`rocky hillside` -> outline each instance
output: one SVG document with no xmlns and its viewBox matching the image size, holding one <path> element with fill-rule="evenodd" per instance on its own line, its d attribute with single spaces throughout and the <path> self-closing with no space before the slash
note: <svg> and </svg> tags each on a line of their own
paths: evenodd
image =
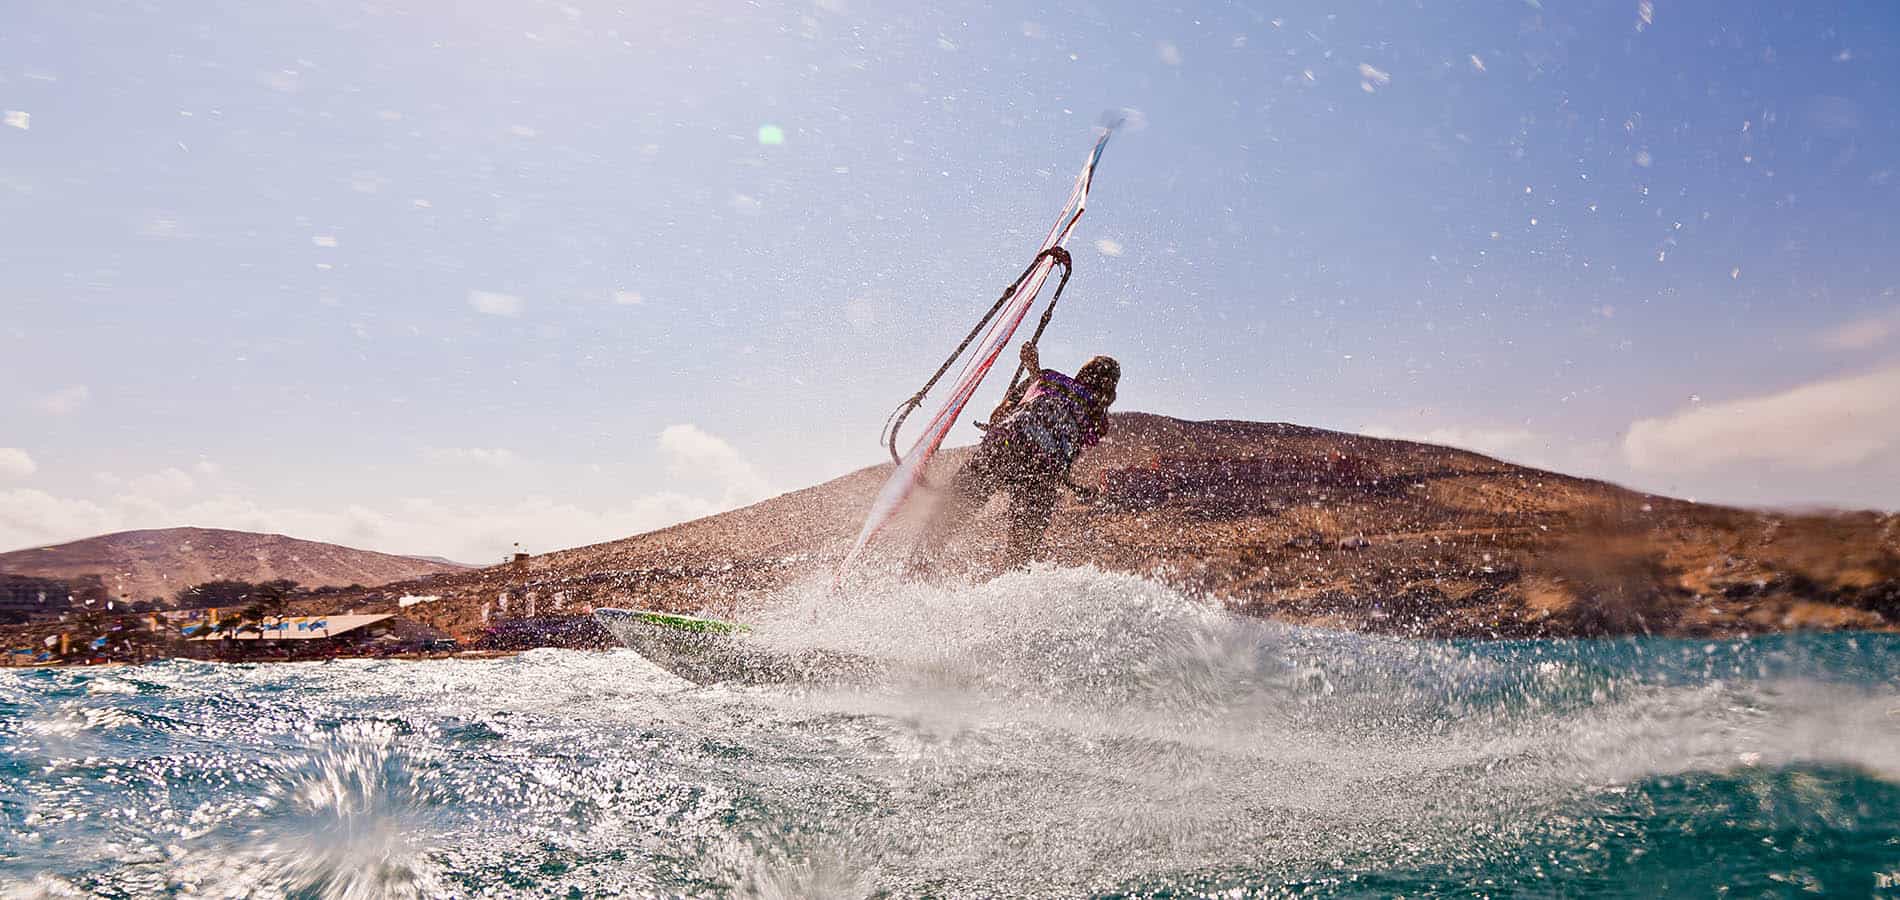
<svg viewBox="0 0 1900 900">
<path fill-rule="evenodd" d="M 308 587 L 375 585 L 468 568 L 454 563 L 379 553 L 272 534 L 186 527 L 121 532 L 50 546 L 0 554 L 0 572 L 47 578 L 67 579 L 97 574 L 113 595 L 138 600 L 170 597 L 183 588 L 220 578 L 255 582 L 288 578 Z"/>
<path fill-rule="evenodd" d="M 1900 624 L 1900 517 L 1869 513 L 1820 516 L 1757 512 L 1689 503 L 1521 466 L 1454 449 L 1274 423 L 1192 422 L 1139 413 L 1116 414 L 1111 436 L 1077 467 L 1077 480 L 1103 488 L 1099 503 L 1085 506 L 1066 496 L 1046 544 L 1052 561 L 1142 574 L 1193 589 L 1245 613 L 1333 627 L 1420 636 L 1513 637 L 1646 633 L 1720 635 L 1808 628 L 1893 628 Z M 829 578 L 890 467 L 882 465 L 738 510 L 621 540 L 359 595 L 350 601 L 365 608 L 393 608 L 403 593 L 439 598 L 407 605 L 404 613 L 468 637 L 495 619 L 585 613 L 597 604 L 725 613 L 793 581 Z M 997 563 L 1004 529 L 999 497 L 951 544 L 947 556 L 978 577 Z M 887 571 L 909 544 L 902 529 L 881 542 Z M 945 450 L 933 478 L 941 484 L 969 450 Z"/>
</svg>

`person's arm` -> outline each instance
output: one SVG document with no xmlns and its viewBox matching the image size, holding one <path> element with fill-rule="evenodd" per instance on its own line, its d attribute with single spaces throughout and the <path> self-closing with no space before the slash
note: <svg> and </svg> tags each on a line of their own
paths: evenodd
<svg viewBox="0 0 1900 900">
<path fill-rule="evenodd" d="M 994 423 L 1008 414 L 1019 404 L 1031 384 L 1039 378 L 1042 371 L 1039 365 L 1039 357 L 1034 344 L 1025 343 L 1022 347 L 1019 356 L 1027 377 L 1018 380 L 1007 392 L 987 421 Z"/>
<path fill-rule="evenodd" d="M 1033 374 L 1041 372 L 1037 347 L 1032 343 L 1025 343 L 1021 348 L 1019 355 L 1024 370 Z"/>
</svg>

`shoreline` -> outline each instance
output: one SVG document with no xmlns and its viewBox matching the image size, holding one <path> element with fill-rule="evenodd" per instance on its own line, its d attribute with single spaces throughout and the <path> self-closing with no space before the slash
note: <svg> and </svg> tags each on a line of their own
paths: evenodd
<svg viewBox="0 0 1900 900">
<path fill-rule="evenodd" d="M 182 655 L 167 655 L 138 659 L 80 660 L 45 661 L 28 664 L 0 664 L 0 671 L 51 669 L 103 668 L 133 667 L 178 660 L 228 665 L 320 663 L 345 660 L 386 660 L 415 661 L 457 659 L 481 660 L 513 657 L 537 648 L 519 649 L 482 649 L 445 652 L 411 652 L 380 654 L 344 654 L 306 658 L 205 658 Z"/>
<path fill-rule="evenodd" d="M 1740 643 L 1778 638 L 1900 636 L 1900 628 L 1858 629 L 1789 629 L 1707 635 L 1665 633 L 1526 637 L 1410 636 L 1272 618 L 1240 616 L 1300 630 L 1426 644 L 1586 646 L 1645 641 L 1680 643 Z M 548 646 L 502 649 L 479 649 L 439 652 L 405 652 L 382 654 L 346 654 L 309 658 L 204 658 L 181 655 L 166 655 L 134 660 L 122 659 L 91 661 L 49 661 L 30 664 L 0 664 L 0 672 L 53 669 L 98 669 L 134 667 L 179 660 L 225 665 L 307 664 L 349 660 L 431 661 L 440 660 L 484 660 L 512 658 L 537 649 L 559 649 L 604 654 L 618 650 L 638 652 L 617 643 L 599 647 Z"/>
</svg>

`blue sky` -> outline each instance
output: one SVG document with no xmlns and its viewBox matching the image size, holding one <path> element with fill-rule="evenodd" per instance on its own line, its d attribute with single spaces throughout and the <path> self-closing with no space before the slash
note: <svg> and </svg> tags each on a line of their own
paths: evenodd
<svg viewBox="0 0 1900 900">
<path fill-rule="evenodd" d="M 1131 127 L 1110 144 L 1077 242 L 1077 276 L 1044 351 L 1058 368 L 1105 351 L 1124 360 L 1123 407 L 1193 418 L 1278 420 L 1438 440 L 1655 490 L 1726 502 L 1900 506 L 1900 149 L 1900 14 L 1883 4 L 1677 2 L 1078 5 L 724 4 L 77 4 L 27 1 L 0 9 L 0 540 L 7 549 L 128 527 L 223 525 L 483 561 L 518 539 L 534 550 L 618 537 L 875 463 L 877 426 L 1033 253 L 1107 108 L 1133 109 Z"/>
</svg>

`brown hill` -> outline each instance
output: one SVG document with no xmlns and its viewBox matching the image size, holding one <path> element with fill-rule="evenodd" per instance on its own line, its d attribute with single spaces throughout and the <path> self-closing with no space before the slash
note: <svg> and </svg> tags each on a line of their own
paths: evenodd
<svg viewBox="0 0 1900 900">
<path fill-rule="evenodd" d="M 1191 422 L 1136 412 L 1115 415 L 1110 438 L 1077 465 L 1076 479 L 1103 487 L 1102 502 L 1088 507 L 1065 497 L 1045 548 L 1051 561 L 1147 575 L 1199 591 L 1245 613 L 1320 625 L 1412 635 L 1491 637 L 1653 633 L 1715 635 L 1811 628 L 1891 628 L 1900 623 L 1900 517 L 1874 514 L 1791 515 L 1694 504 L 1515 465 L 1456 449 L 1279 424 L 1229 421 Z M 828 578 L 854 535 L 888 464 L 741 509 L 618 541 L 546 554 L 515 564 L 449 575 L 425 585 L 393 585 L 352 599 L 362 607 L 392 607 L 403 592 L 441 597 L 404 612 L 467 637 L 497 618 L 585 613 L 598 604 L 723 613 L 796 580 Z M 1002 540 L 1001 499 L 997 499 L 953 542 L 949 555 L 979 572 L 996 563 Z M 932 478 L 941 482 L 969 450 L 946 450 Z M 884 541 L 888 563 L 908 544 L 901 532 Z"/>
<path fill-rule="evenodd" d="M 182 588 L 221 578 L 254 582 L 288 578 L 308 587 L 375 585 L 468 568 L 459 564 L 379 553 L 277 535 L 215 529 L 185 527 L 121 532 L 61 544 L 0 554 L 0 571 L 44 578 L 66 579 L 98 574 L 111 594 L 133 600 L 169 598 Z"/>
</svg>

